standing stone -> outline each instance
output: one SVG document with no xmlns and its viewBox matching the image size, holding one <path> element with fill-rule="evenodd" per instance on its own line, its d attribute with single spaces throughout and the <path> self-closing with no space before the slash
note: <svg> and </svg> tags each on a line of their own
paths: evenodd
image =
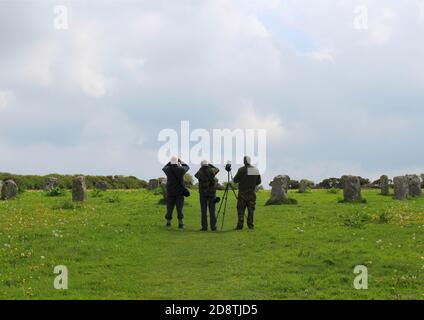
<svg viewBox="0 0 424 320">
<path fill-rule="evenodd" d="M 404 200 L 408 198 L 409 194 L 409 187 L 408 178 L 405 176 L 398 176 L 393 179 L 394 185 L 394 189 L 395 199 L 400 200 Z"/>
<path fill-rule="evenodd" d="M 45 185 L 44 189 L 47 191 L 51 190 L 59 186 L 59 180 L 57 178 L 53 177 L 47 177 L 45 180 Z"/>
<path fill-rule="evenodd" d="M 87 189 L 84 176 L 78 176 L 73 179 L 72 191 L 72 195 L 73 201 L 78 202 L 83 202 L 87 200 Z"/>
<path fill-rule="evenodd" d="M 381 194 L 384 195 L 389 195 L 390 190 L 389 187 L 389 180 L 387 175 L 382 175 L 380 178 L 380 184 Z"/>
<path fill-rule="evenodd" d="M 97 181 L 95 184 L 95 189 L 101 190 L 102 191 L 106 191 L 108 189 L 108 185 L 107 182 L 103 181 Z"/>
<path fill-rule="evenodd" d="M 360 201 L 362 200 L 361 191 L 361 186 L 359 177 L 355 176 L 343 176 L 341 179 L 342 181 L 344 197 L 344 202 L 353 202 Z"/>
<path fill-rule="evenodd" d="M 160 182 L 159 179 L 150 179 L 148 183 L 147 189 L 149 190 L 153 190 L 159 187 L 160 186 Z"/>
<path fill-rule="evenodd" d="M 3 181 L 0 180 L 0 201 L 2 198 L 2 189 L 4 184 Z"/>
<path fill-rule="evenodd" d="M 7 200 L 15 198 L 18 194 L 18 188 L 16 184 L 13 180 L 6 180 L 3 184 L 1 190 L 1 199 L 3 200 Z"/>
<path fill-rule="evenodd" d="M 281 203 L 283 201 L 288 199 L 288 194 L 287 194 L 289 186 L 290 178 L 289 176 L 285 175 L 280 175 L 275 177 L 271 183 L 269 184 L 272 188 L 271 192 L 271 196 L 269 200 L 267 201 L 266 205 L 269 205 Z"/>
<path fill-rule="evenodd" d="M 309 182 L 308 180 L 304 179 L 300 181 L 299 186 L 299 193 L 306 193 L 308 188 Z"/>
<path fill-rule="evenodd" d="M 167 186 L 167 182 L 166 178 L 161 178 L 159 179 L 160 183 L 160 187 L 162 191 L 163 198 L 162 202 L 165 203 L 166 203 L 167 197 L 167 189 L 166 184 Z"/>
<path fill-rule="evenodd" d="M 409 195 L 413 197 L 417 197 L 422 195 L 421 184 L 421 180 L 419 176 L 414 174 L 415 175 L 407 175 L 408 182 L 409 188 Z"/>
</svg>

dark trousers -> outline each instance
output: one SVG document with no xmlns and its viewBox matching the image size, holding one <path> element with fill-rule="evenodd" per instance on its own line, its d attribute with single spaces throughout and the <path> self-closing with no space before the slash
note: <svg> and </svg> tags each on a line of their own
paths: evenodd
<svg viewBox="0 0 424 320">
<path fill-rule="evenodd" d="M 210 226 L 212 230 L 216 230 L 216 215 L 215 210 L 216 206 L 215 201 L 215 195 L 200 195 L 201 215 L 201 219 L 202 229 L 207 230 L 208 228 L 207 210 L 209 207 L 210 219 Z"/>
<path fill-rule="evenodd" d="M 254 194 L 250 195 L 245 195 L 239 194 L 237 203 L 238 219 L 238 228 L 242 228 L 244 224 L 244 216 L 246 208 L 247 208 L 248 214 L 247 220 L 247 224 L 249 228 L 253 228 L 254 226 L 254 214 L 256 203 L 256 195 Z"/>
<path fill-rule="evenodd" d="M 177 216 L 180 221 L 184 218 L 183 213 L 184 200 L 184 196 L 168 196 L 167 199 L 167 212 L 165 218 L 168 220 L 172 220 L 173 216 L 173 211 L 176 206 L 177 212 Z"/>
</svg>

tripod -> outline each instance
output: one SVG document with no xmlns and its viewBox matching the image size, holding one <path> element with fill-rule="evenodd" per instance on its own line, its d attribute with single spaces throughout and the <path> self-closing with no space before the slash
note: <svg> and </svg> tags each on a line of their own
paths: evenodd
<svg viewBox="0 0 424 320">
<path fill-rule="evenodd" d="M 222 218 L 221 231 L 223 228 L 227 206 L 227 202 L 229 190 L 231 188 L 236 198 L 237 199 L 238 199 L 237 195 L 233 186 L 231 183 L 233 177 L 232 176 L 231 170 L 227 170 L 227 184 L 225 188 L 223 197 L 218 210 L 217 217 L 217 221 L 218 221 L 220 213 L 222 212 Z"/>
</svg>

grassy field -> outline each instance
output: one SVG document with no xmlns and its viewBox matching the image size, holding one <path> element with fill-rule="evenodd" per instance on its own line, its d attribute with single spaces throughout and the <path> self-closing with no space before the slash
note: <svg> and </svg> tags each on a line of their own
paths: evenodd
<svg viewBox="0 0 424 320">
<path fill-rule="evenodd" d="M 235 201 L 231 199 L 223 231 L 200 233 L 200 217 L 197 193 L 193 192 L 185 207 L 185 231 L 177 230 L 176 221 L 171 229 L 166 229 L 164 220 L 165 206 L 157 204 L 161 196 L 146 190 L 131 191 L 111 191 L 98 198 L 91 197 L 83 207 L 74 209 L 66 202 L 71 196 L 48 197 L 42 192 L 25 192 L 17 200 L 0 202 L 0 299 L 424 299 L 424 197 L 402 202 L 396 201 L 373 190 L 362 191 L 368 204 L 347 204 L 337 203 L 342 193 L 332 194 L 324 190 L 315 190 L 304 195 L 293 192 L 289 195 L 298 200 L 298 205 L 263 206 L 269 196 L 268 190 L 259 192 L 254 231 L 232 231 L 236 223 Z M 369 274 L 369 290 L 355 290 L 353 286 L 355 265 L 367 265 Z M 53 288 L 55 265 L 66 265 L 69 272 L 69 290 L 57 290 Z"/>
</svg>

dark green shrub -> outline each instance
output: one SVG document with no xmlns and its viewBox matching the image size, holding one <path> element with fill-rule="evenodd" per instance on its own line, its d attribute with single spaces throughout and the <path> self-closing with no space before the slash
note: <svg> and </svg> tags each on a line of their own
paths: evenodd
<svg viewBox="0 0 424 320">
<path fill-rule="evenodd" d="M 62 188 L 60 187 L 56 187 L 51 189 L 45 192 L 46 196 L 53 197 L 58 197 L 66 195 L 66 191 Z"/>
<path fill-rule="evenodd" d="M 362 228 L 372 220 L 372 218 L 368 213 L 364 212 L 358 212 L 356 213 L 351 215 L 343 218 L 343 224 L 348 227 L 357 228 Z"/>
<path fill-rule="evenodd" d="M 119 203 L 121 202 L 121 198 L 120 198 L 119 194 L 116 193 L 106 198 L 106 202 L 109 203 Z"/>
<path fill-rule="evenodd" d="M 103 197 L 104 193 L 103 191 L 98 189 L 94 189 L 91 193 L 91 197 L 96 198 L 98 198 Z"/>
<path fill-rule="evenodd" d="M 83 207 L 83 204 L 74 202 L 70 200 L 66 200 L 66 201 L 59 203 L 53 207 L 53 209 L 58 210 L 75 210 Z"/>
</svg>

